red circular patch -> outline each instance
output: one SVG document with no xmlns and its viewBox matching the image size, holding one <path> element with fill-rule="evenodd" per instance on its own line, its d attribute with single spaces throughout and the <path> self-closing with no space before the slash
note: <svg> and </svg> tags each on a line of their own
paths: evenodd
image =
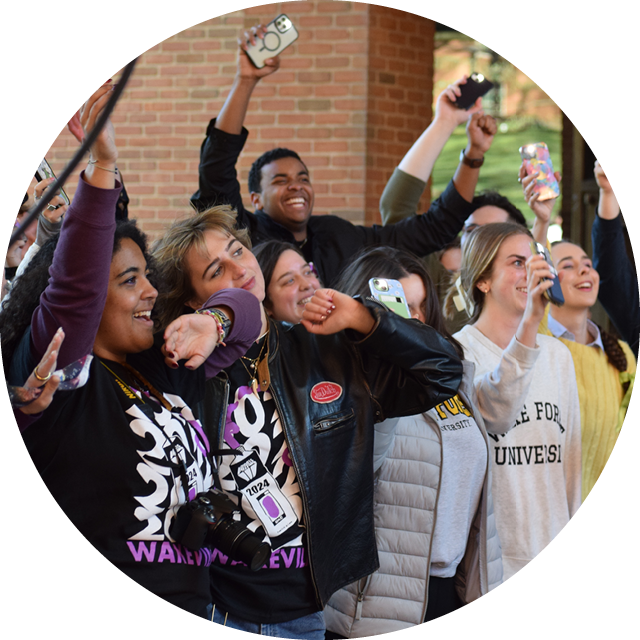
<svg viewBox="0 0 640 640">
<path fill-rule="evenodd" d="M 311 390 L 310 395 L 312 400 L 317 403 L 329 403 L 334 401 L 341 397 L 343 391 L 341 386 L 337 384 L 329 382 L 322 382 L 315 385 Z"/>
</svg>

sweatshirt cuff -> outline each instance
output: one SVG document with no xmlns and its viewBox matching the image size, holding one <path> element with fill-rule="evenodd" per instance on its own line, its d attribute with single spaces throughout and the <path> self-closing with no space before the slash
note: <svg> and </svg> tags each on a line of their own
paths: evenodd
<svg viewBox="0 0 640 640">
<path fill-rule="evenodd" d="M 525 367 L 528 368 L 532 368 L 540 355 L 541 350 L 537 343 L 535 348 L 529 347 L 519 342 L 514 336 L 505 350 L 504 354 L 513 358 Z"/>
<path fill-rule="evenodd" d="M 213 294 L 200 309 L 207 309 L 222 306 L 228 307 L 233 311 L 234 317 L 233 324 L 224 342 L 239 341 L 251 343 L 259 337 L 262 324 L 261 319 L 261 305 L 257 298 L 251 293 L 242 289 L 223 289 Z"/>
<path fill-rule="evenodd" d="M 122 186 L 120 182 L 116 180 L 116 186 L 112 189 L 107 189 L 96 187 L 86 182 L 84 170 L 80 175 L 77 188 L 64 220 L 75 217 L 75 210 L 83 212 L 78 216 L 85 223 L 95 227 L 108 228 L 115 224 L 115 211 Z M 104 216 L 107 210 L 113 210 L 113 216 Z"/>
</svg>

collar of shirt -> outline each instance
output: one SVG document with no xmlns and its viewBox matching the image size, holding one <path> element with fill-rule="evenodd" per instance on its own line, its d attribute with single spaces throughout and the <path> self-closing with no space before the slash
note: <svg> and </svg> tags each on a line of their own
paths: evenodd
<svg viewBox="0 0 640 640">
<path fill-rule="evenodd" d="M 563 338 L 575 342 L 575 336 L 559 322 L 549 314 L 548 317 L 548 328 L 554 337 L 559 338 Z M 589 334 L 592 339 L 586 346 L 598 347 L 604 352 L 604 347 L 602 341 L 600 331 L 596 324 L 588 319 L 587 322 L 587 329 Z"/>
</svg>

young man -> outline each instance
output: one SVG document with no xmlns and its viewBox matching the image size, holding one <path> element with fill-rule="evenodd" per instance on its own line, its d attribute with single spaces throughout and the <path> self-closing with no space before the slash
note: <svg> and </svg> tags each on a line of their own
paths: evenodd
<svg viewBox="0 0 640 640">
<path fill-rule="evenodd" d="M 215 204 L 229 204 L 238 211 L 238 225 L 248 227 L 254 245 L 272 239 L 292 242 L 301 248 L 306 260 L 314 264 L 323 283 L 330 286 L 346 262 L 363 247 L 374 245 L 391 245 L 423 255 L 439 250 L 454 239 L 476 207 L 471 203 L 477 182 L 483 151 L 468 148 L 454 178 L 440 198 L 434 202 L 427 213 L 386 228 L 377 225 L 372 227 L 357 226 L 337 216 L 312 216 L 314 192 L 307 167 L 295 152 L 287 149 L 277 149 L 267 152 L 254 163 L 249 176 L 249 186 L 255 213 L 247 212 L 242 203 L 236 169 L 237 159 L 249 134 L 243 125 L 251 95 L 260 80 L 278 70 L 280 62 L 278 56 L 268 60 L 262 69 L 255 68 L 245 53 L 247 41 L 254 42 L 264 34 L 264 27 L 259 25 L 246 34 L 240 45 L 237 74 L 228 97 L 217 119 L 211 121 L 202 147 L 199 171 L 199 190 L 192 196 L 192 202 L 199 211 Z M 472 111 L 480 109 L 477 103 Z"/>
</svg>

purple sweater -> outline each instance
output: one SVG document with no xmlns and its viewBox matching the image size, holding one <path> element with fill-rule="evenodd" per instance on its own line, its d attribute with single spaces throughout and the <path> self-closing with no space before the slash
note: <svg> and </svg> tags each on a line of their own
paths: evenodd
<svg viewBox="0 0 640 640">
<path fill-rule="evenodd" d="M 57 367 L 62 368 L 92 351 L 107 296 L 115 226 L 114 212 L 121 188 L 103 189 L 92 186 L 81 177 L 73 201 L 66 214 L 50 271 L 50 280 L 32 317 L 31 326 L 31 350 L 35 363 L 40 360 L 58 327 L 63 327 L 66 336 L 60 350 Z M 261 325 L 259 301 L 249 292 L 239 289 L 218 291 L 205 304 L 204 309 L 219 305 L 229 306 L 234 314 L 234 324 L 225 340 L 226 346 L 216 348 L 205 364 L 205 376 L 210 378 L 240 357 L 258 337 Z M 18 410 L 15 415 L 22 430 L 41 415 L 26 416 Z"/>
</svg>

